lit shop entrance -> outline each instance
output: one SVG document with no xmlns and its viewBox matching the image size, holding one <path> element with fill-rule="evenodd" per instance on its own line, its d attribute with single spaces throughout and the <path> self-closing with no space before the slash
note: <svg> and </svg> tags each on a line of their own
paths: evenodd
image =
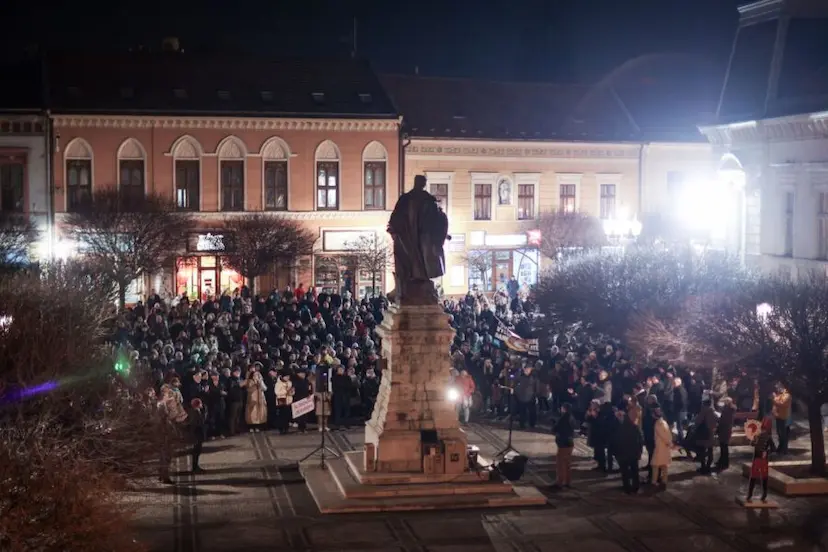
<svg viewBox="0 0 828 552">
<path fill-rule="evenodd" d="M 179 296 L 185 293 L 190 300 L 198 299 L 202 301 L 221 295 L 224 291 L 231 295 L 235 290 L 240 290 L 244 283 L 244 278 L 236 271 L 222 266 L 222 258 L 214 255 L 199 255 L 201 256 L 184 257 L 178 258 L 176 264 L 176 289 Z"/>
</svg>

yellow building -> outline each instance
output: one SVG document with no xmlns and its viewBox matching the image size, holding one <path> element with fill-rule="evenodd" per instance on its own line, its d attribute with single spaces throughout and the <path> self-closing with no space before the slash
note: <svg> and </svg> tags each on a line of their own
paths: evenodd
<svg viewBox="0 0 828 552">
<path fill-rule="evenodd" d="M 530 286 L 552 261 L 541 257 L 536 248 L 536 220 L 541 212 L 556 210 L 584 212 L 603 219 L 606 229 L 628 233 L 643 219 L 667 211 L 677 192 L 669 190 L 668 181 L 685 181 L 694 173 L 707 174 L 711 150 L 693 125 L 647 133 L 635 121 L 615 90 L 559 85 L 484 82 L 460 79 L 386 76 L 382 80 L 403 116 L 407 135 L 403 168 L 406 190 L 412 186 L 414 175 L 426 174 L 430 193 L 437 196 L 449 217 L 451 240 L 446 247 L 446 273 L 441 284 L 448 295 L 460 294 L 474 288 L 491 292 L 514 276 L 522 286 Z"/>
</svg>

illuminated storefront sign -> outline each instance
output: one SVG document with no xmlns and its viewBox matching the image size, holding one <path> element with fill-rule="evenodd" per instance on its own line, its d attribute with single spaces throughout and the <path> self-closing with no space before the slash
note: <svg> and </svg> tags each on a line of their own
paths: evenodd
<svg viewBox="0 0 828 552">
<path fill-rule="evenodd" d="M 232 249 L 232 243 L 231 236 L 219 233 L 208 233 L 199 234 L 191 234 L 189 237 L 187 247 L 189 251 L 201 253 L 212 253 L 228 251 Z"/>
</svg>

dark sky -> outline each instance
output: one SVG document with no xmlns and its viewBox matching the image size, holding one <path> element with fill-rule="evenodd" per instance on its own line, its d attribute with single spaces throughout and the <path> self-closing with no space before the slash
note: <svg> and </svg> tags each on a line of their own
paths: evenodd
<svg viewBox="0 0 828 552">
<path fill-rule="evenodd" d="M 178 36 L 186 51 L 224 51 L 245 53 L 307 55 L 346 55 L 350 49 L 353 17 L 357 17 L 357 48 L 360 56 L 369 58 L 380 71 L 411 73 L 417 65 L 422 75 L 465 76 L 509 80 L 572 81 L 593 80 L 628 59 L 647 53 L 669 51 L 694 53 L 719 64 L 725 64 L 735 28 L 737 0 L 418 0 L 399 3 L 379 0 L 244 0 L 114 1 L 102 2 L 27 0 L 0 0 L 0 19 L 3 29 L 0 45 L 6 58 L 34 43 L 58 49 L 77 48 L 124 49 L 141 44 L 155 48 L 163 36 Z"/>
</svg>

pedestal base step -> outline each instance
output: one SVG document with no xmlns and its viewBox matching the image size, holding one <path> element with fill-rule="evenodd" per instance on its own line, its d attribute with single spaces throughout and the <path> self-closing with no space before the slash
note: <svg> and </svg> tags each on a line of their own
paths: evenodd
<svg viewBox="0 0 828 552">
<path fill-rule="evenodd" d="M 335 459 L 328 463 L 328 469 L 323 470 L 317 461 L 311 461 L 300 464 L 300 470 L 321 514 L 376 512 L 521 507 L 547 505 L 547 499 L 534 487 L 513 487 L 509 484 L 496 482 L 456 483 L 445 482 L 429 484 L 391 485 L 365 485 L 358 482 L 343 459 Z"/>
<path fill-rule="evenodd" d="M 737 497 L 736 499 L 736 503 L 748 509 L 775 509 L 779 508 L 779 504 L 777 502 L 770 500 L 763 502 L 761 500 L 755 499 L 749 502 L 745 498 Z"/>
<path fill-rule="evenodd" d="M 488 481 L 488 474 L 472 471 L 459 474 L 441 474 L 407 473 L 369 472 L 364 471 L 364 451 L 359 451 L 345 452 L 343 456 L 351 472 L 359 483 L 367 485 L 397 485 L 420 484 L 431 484 L 443 482 L 452 483 L 474 483 L 482 481 Z"/>
</svg>

